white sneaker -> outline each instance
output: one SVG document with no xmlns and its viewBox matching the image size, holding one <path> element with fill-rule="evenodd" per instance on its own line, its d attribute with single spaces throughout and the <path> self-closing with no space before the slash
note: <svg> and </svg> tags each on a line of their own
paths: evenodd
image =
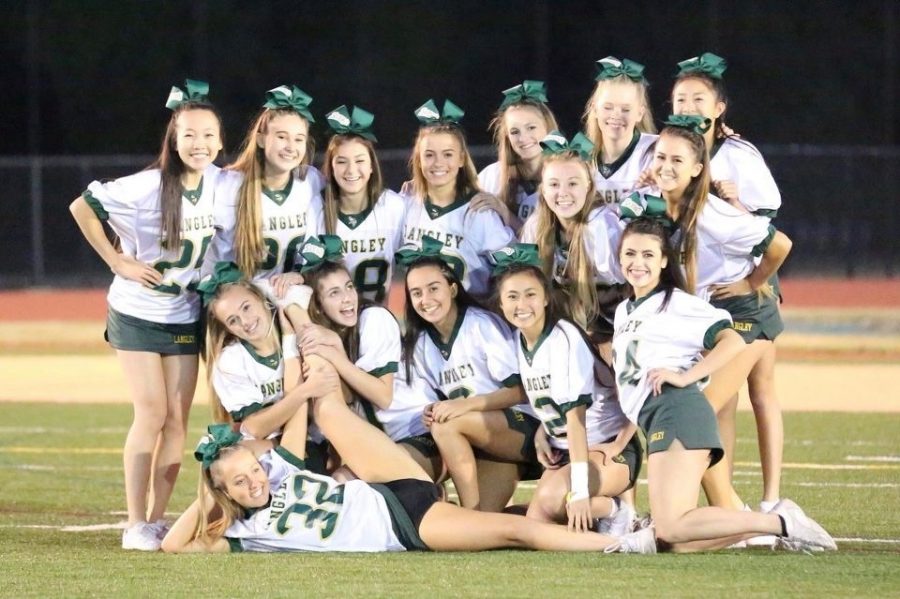
<svg viewBox="0 0 900 599">
<path fill-rule="evenodd" d="M 632 522 L 635 518 L 636 514 L 634 508 L 626 502 L 620 501 L 617 512 L 612 517 L 599 518 L 597 529 L 599 533 L 617 537 L 620 537 L 630 532 Z"/>
<path fill-rule="evenodd" d="M 774 549 L 778 540 L 778 537 L 774 535 L 759 535 L 732 545 L 730 548 L 763 547 L 773 548 Z M 760 505 L 760 513 L 769 513 L 776 503 L 772 503 L 768 510 L 764 509 L 762 502 Z M 752 511 L 749 505 L 744 504 L 743 511 L 747 512 Z"/>
<path fill-rule="evenodd" d="M 764 500 L 760 502 L 758 510 L 762 513 L 770 513 L 778 503 L 780 499 L 773 501 L 766 501 Z"/>
<path fill-rule="evenodd" d="M 122 548 L 126 550 L 157 551 L 160 549 L 161 542 L 157 535 L 157 530 L 154 525 L 146 522 L 139 522 L 125 529 L 122 539 Z"/>
<path fill-rule="evenodd" d="M 604 549 L 604 553 L 612 553 L 619 552 L 624 553 L 653 554 L 657 553 L 657 545 L 655 535 L 655 529 L 651 526 L 632 533 L 629 533 L 620 537 L 617 542 Z"/>
<path fill-rule="evenodd" d="M 779 515 L 784 519 L 787 536 L 782 538 L 778 539 L 778 545 L 783 548 L 794 551 L 837 550 L 837 546 L 833 538 L 817 523 L 806 515 L 800 507 L 791 500 L 783 499 L 773 508 L 772 513 Z"/>
<path fill-rule="evenodd" d="M 157 537 L 160 541 L 165 537 L 168 532 L 170 528 L 169 524 L 165 519 L 160 519 L 147 525 L 154 530 Z"/>
</svg>

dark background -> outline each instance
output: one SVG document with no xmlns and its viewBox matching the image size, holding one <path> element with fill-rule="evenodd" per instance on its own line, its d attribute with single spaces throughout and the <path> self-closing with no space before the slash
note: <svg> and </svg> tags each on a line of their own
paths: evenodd
<svg viewBox="0 0 900 599">
<path fill-rule="evenodd" d="M 790 268 L 813 274 L 893 274 L 898 264 L 896 171 L 899 165 L 897 91 L 899 2 L 894 0 L 729 2 L 724 0 L 600 2 L 533 0 L 492 2 L 458 1 L 239 2 L 234 0 L 178 2 L 122 0 L 117 2 L 36 0 L 3 3 L 0 40 L 4 67 L 0 72 L 4 116 L 0 121 L 0 169 L 8 195 L 0 239 L 28 250 L 20 259 L 5 260 L 0 276 L 22 271 L 26 282 L 46 282 L 55 273 L 71 273 L 73 264 L 57 264 L 52 256 L 68 250 L 77 270 L 99 273 L 102 266 L 76 234 L 65 207 L 90 179 L 116 176 L 139 169 L 143 158 L 100 163 L 45 161 L 40 171 L 40 205 L 35 208 L 34 164 L 16 156 L 138 155 L 149 158 L 156 152 L 169 113 L 163 106 L 170 87 L 189 77 L 210 81 L 212 99 L 224 115 L 227 151 L 234 153 L 268 88 L 294 82 L 313 97 L 314 135 L 324 142 L 324 113 L 340 104 L 358 104 L 376 114 L 375 131 L 382 153 L 391 186 L 404 179 L 403 164 L 418 124 L 411 112 L 428 98 L 450 98 L 467 112 L 463 122 L 473 145 L 490 144 L 487 125 L 505 89 L 527 78 L 547 81 L 551 105 L 568 135 L 579 129 L 584 104 L 592 90 L 595 60 L 611 54 L 645 63 L 657 121 L 669 113 L 668 96 L 677 62 L 710 50 L 727 58 L 730 126 L 761 147 L 781 187 L 785 205 L 777 224 L 796 240 Z M 486 148 L 476 155 L 480 167 L 491 159 Z M 33 253 L 38 244 L 46 251 L 35 266 Z M 38 226 L 27 225 L 39 211 L 44 216 Z"/>
</svg>

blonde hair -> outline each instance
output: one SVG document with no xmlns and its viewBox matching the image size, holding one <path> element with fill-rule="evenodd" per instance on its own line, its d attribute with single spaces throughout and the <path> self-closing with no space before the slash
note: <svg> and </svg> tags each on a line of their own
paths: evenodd
<svg viewBox="0 0 900 599">
<path fill-rule="evenodd" d="M 522 160 L 514 150 L 509 140 L 508 128 L 505 122 L 505 114 L 509 108 L 520 108 L 527 107 L 538 111 L 543 118 L 548 133 L 559 129 L 555 116 L 545 103 L 526 100 L 502 108 L 498 111 L 490 123 L 489 128 L 493 133 L 493 139 L 498 155 L 500 189 L 498 195 L 513 214 L 518 214 L 517 191 L 520 184 L 520 173 L 518 167 Z"/>
<path fill-rule="evenodd" d="M 322 167 L 322 172 L 326 182 L 324 193 L 324 217 L 326 233 L 331 234 L 336 234 L 337 218 L 340 200 L 340 188 L 334 176 L 332 162 L 335 154 L 340 146 L 351 141 L 359 142 L 367 149 L 371 163 L 372 171 L 366 189 L 367 200 L 365 210 L 369 209 L 376 204 L 384 189 L 382 174 L 373 143 L 369 140 L 357 135 L 349 134 L 335 134 L 330 140 L 324 155 Z"/>
<path fill-rule="evenodd" d="M 246 280 L 240 280 L 233 283 L 222 284 L 218 287 L 213 298 L 206 307 L 206 317 L 207 325 L 205 359 L 210 408 L 213 421 L 219 423 L 234 423 L 232 417 L 222 404 L 213 384 L 213 374 L 216 363 L 225 347 L 238 341 L 237 337 L 228 331 L 224 323 L 219 320 L 215 313 L 215 307 L 218 301 L 226 291 L 234 287 L 239 287 L 247 290 L 265 306 L 268 300 L 260 289 Z"/>
<path fill-rule="evenodd" d="M 457 141 L 460 146 L 461 156 L 463 160 L 463 164 L 458 173 L 455 186 L 456 195 L 470 196 L 480 190 L 477 176 L 477 172 L 468 149 L 464 133 L 458 126 L 449 124 L 438 124 L 420 127 L 409 162 L 409 167 L 412 178 L 414 195 L 422 201 L 427 195 L 427 182 L 424 176 L 420 154 L 420 146 L 425 137 L 432 134 L 446 133 L 452 135 Z"/>
<path fill-rule="evenodd" d="M 654 124 L 649 97 L 648 85 L 645 81 L 635 82 L 625 75 L 620 75 L 612 78 L 597 81 L 593 92 L 586 104 L 582 119 L 585 125 L 586 135 L 595 146 L 592 161 L 595 166 L 600 162 L 600 157 L 603 147 L 603 137 L 595 113 L 595 108 L 600 96 L 609 86 L 625 84 L 637 87 L 639 97 L 644 109 L 643 117 L 636 125 L 636 130 L 642 133 L 655 133 L 656 129 Z"/>
<path fill-rule="evenodd" d="M 265 172 L 265 159 L 264 150 L 258 144 L 259 135 L 266 133 L 270 121 L 277 116 L 292 114 L 298 116 L 309 125 L 308 121 L 292 109 L 279 108 L 277 109 L 264 109 L 257 117 L 249 129 L 237 158 L 227 169 L 237 171 L 243 174 L 243 180 L 239 190 L 236 220 L 237 224 L 234 244 L 236 262 L 243 275 L 249 279 L 254 275 L 261 261 L 265 259 L 267 251 L 262 232 L 262 184 Z M 307 173 L 306 166 L 311 163 L 314 150 L 314 142 L 311 135 L 307 135 L 306 151 L 297 174 L 300 181 L 305 180 Z"/>
<path fill-rule="evenodd" d="M 218 477 L 219 461 L 240 451 L 250 451 L 239 445 L 234 445 L 220 450 L 219 457 L 207 468 L 201 468 L 200 480 L 198 486 L 198 499 L 200 503 L 200 515 L 193 538 L 205 543 L 209 543 L 223 537 L 229 526 L 243 514 L 244 508 L 228 496 Z M 206 505 L 209 497 L 212 501 L 214 506 L 207 512 Z M 211 521 L 201 515 L 208 513 Z"/>
<path fill-rule="evenodd" d="M 562 303 L 568 316 L 585 329 L 599 314 L 597 293 L 594 281 L 594 265 L 587 250 L 585 239 L 589 213 L 602 202 L 595 188 L 590 165 L 574 152 L 570 151 L 544 157 L 542 171 L 555 162 L 574 162 L 583 166 L 588 182 L 588 193 L 583 207 L 573 219 L 570 235 L 569 250 L 564 274 L 569 283 L 562 287 L 563 294 Z M 557 243 L 556 239 L 557 229 L 563 226 L 549 207 L 542 187 L 536 212 L 537 216 L 536 242 L 538 246 L 543 271 L 551 281 L 554 276 L 554 260 Z"/>
</svg>

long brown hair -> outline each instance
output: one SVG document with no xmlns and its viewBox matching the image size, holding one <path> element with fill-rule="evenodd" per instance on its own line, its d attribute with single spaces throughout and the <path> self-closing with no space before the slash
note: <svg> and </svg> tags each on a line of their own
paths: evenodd
<svg viewBox="0 0 900 599">
<path fill-rule="evenodd" d="M 178 251 L 181 243 L 181 212 L 182 196 L 185 190 L 181 178 L 186 168 L 177 151 L 177 121 L 179 116 L 185 112 L 193 110 L 207 110 L 214 115 L 218 123 L 220 140 L 224 145 L 224 133 L 221 126 L 221 117 L 213 105 L 205 101 L 189 101 L 183 103 L 174 110 L 167 125 L 158 157 L 148 168 L 160 170 L 160 193 L 159 197 L 161 214 L 160 235 L 162 248 L 167 251 Z"/>
<path fill-rule="evenodd" d="M 521 163 L 521 159 L 513 148 L 509 140 L 509 131 L 505 121 L 505 115 L 510 108 L 530 108 L 537 111 L 543 119 L 548 133 L 559 129 L 555 116 L 546 104 L 531 100 L 524 100 L 499 109 L 488 127 L 493 133 L 493 139 L 498 155 L 500 189 L 498 195 L 513 214 L 518 214 L 517 197 L 517 192 L 521 182 L 521 174 L 518 167 Z"/>
<path fill-rule="evenodd" d="M 459 126 L 450 124 L 424 125 L 419 129 L 409 162 L 409 167 L 412 178 L 414 195 L 421 201 L 427 196 L 427 182 L 424 176 L 420 154 L 420 145 L 425 137 L 432 134 L 446 133 L 452 135 L 459 143 L 463 164 L 458 173 L 455 187 L 456 197 L 463 196 L 467 197 L 479 191 L 477 172 L 468 149 L 464 132 Z"/>
<path fill-rule="evenodd" d="M 209 543 L 223 537 L 229 526 L 243 514 L 244 508 L 228 496 L 223 484 L 218 475 L 218 465 L 221 460 L 239 452 L 249 450 L 239 445 L 234 445 L 221 449 L 218 458 L 208 468 L 201 468 L 200 480 L 198 486 L 198 497 L 201 507 L 197 527 L 194 533 L 194 539 L 205 543 Z M 201 515 L 206 512 L 206 502 L 211 499 L 213 506 L 209 511 L 209 520 Z"/>
<path fill-rule="evenodd" d="M 603 137 L 595 114 L 596 104 L 603 91 L 611 85 L 630 85 L 637 88 L 639 97 L 644 109 L 642 120 L 636 124 L 635 129 L 643 133 L 655 133 L 656 129 L 653 119 L 649 96 L 649 87 L 646 81 L 635 82 L 625 75 L 620 75 L 612 78 L 597 81 L 593 92 L 586 103 L 582 119 L 585 125 L 586 135 L 594 145 L 594 151 L 593 162 L 595 166 L 600 162 L 600 158 L 603 147 Z"/>
<path fill-rule="evenodd" d="M 384 189 L 381 167 L 376 155 L 373 143 L 369 140 L 354 134 L 336 134 L 330 139 L 324 155 L 322 167 L 322 172 L 326 182 L 324 193 L 324 215 L 326 234 L 336 234 L 337 218 L 339 210 L 341 190 L 334 176 L 332 162 L 339 147 L 345 143 L 355 141 L 361 144 L 367 149 L 371 163 L 372 171 L 366 189 L 367 200 L 365 210 L 369 210 L 376 204 Z"/>
<path fill-rule="evenodd" d="M 588 192 L 584 205 L 573 220 L 570 236 L 568 257 L 564 273 L 568 282 L 562 288 L 565 311 L 571 319 L 584 328 L 599 315 L 598 298 L 594 280 L 594 265 L 587 250 L 585 239 L 589 213 L 603 202 L 597 193 L 589 164 L 583 160 L 574 152 L 565 152 L 544 157 L 543 169 L 555 162 L 575 162 L 583 166 L 588 182 Z M 562 233 L 562 225 L 548 205 L 542 187 L 541 197 L 536 210 L 537 215 L 536 242 L 545 275 L 552 280 L 554 276 L 554 260 L 557 247 L 557 232 Z"/>
<path fill-rule="evenodd" d="M 258 143 L 259 136 L 267 132 L 269 123 L 273 118 L 283 115 L 296 115 L 309 125 L 306 119 L 291 108 L 279 108 L 277 109 L 263 109 L 254 120 L 247 133 L 237 159 L 225 168 L 243 173 L 243 180 L 240 187 L 237 207 L 235 241 L 235 252 L 236 262 L 243 275 L 249 279 L 253 277 L 261 261 L 265 259 L 267 252 L 262 232 L 262 190 L 265 171 L 265 151 Z M 299 179 L 304 180 L 307 174 L 306 166 L 311 163 L 314 150 L 314 140 L 308 132 L 305 153 L 297 173 Z"/>
</svg>

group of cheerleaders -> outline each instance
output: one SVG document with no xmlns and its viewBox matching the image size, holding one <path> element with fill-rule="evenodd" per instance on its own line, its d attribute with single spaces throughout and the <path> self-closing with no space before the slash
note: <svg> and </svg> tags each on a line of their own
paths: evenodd
<svg viewBox="0 0 900 599">
<path fill-rule="evenodd" d="M 222 169 L 212 164 L 223 147 L 221 122 L 203 81 L 172 89 L 166 106 L 173 110 L 158 159 L 148 170 L 109 182 L 95 182 L 69 206 L 81 231 L 113 272 L 106 333 L 129 382 L 135 415 L 123 450 L 128 521 L 122 548 L 154 551 L 327 551 L 476 550 L 504 547 L 635 552 L 708 550 L 762 542 L 794 551 L 836 549 L 833 539 L 792 501 L 778 498 L 783 432 L 773 381 L 775 336 L 781 331 L 776 274 L 792 243 L 771 225 L 781 197 L 759 152 L 725 125 L 724 60 L 710 53 L 679 63 L 671 98 L 674 113 L 656 135 L 641 64 L 611 57 L 598 61 L 597 81 L 584 113 L 585 132 L 568 139 L 559 132 L 542 81 L 527 81 L 506 91 L 492 124 L 499 160 L 478 173 L 468 152 L 456 104 L 427 102 L 414 112 L 421 123 L 410 158 L 411 178 L 400 195 L 384 188 L 372 130 L 373 114 L 341 106 L 326 115 L 332 134 L 320 170 L 311 167 L 311 97 L 292 85 L 271 89 L 234 162 Z M 202 467 L 197 500 L 170 526 L 163 517 L 179 471 L 201 351 L 206 362 L 215 421 L 194 452 Z M 737 391 L 746 380 L 756 418 L 764 483 L 762 504 L 752 511 L 731 487 Z M 405 284 L 404 326 L 384 307 L 396 264 Z M 639 435 L 645 438 L 650 519 L 635 516 L 635 485 L 644 457 Z M 518 481 L 539 480 L 527 506 L 510 505 Z M 459 504 L 445 501 L 444 479 L 453 480 Z M 698 507 L 701 487 L 708 505 Z"/>
</svg>

